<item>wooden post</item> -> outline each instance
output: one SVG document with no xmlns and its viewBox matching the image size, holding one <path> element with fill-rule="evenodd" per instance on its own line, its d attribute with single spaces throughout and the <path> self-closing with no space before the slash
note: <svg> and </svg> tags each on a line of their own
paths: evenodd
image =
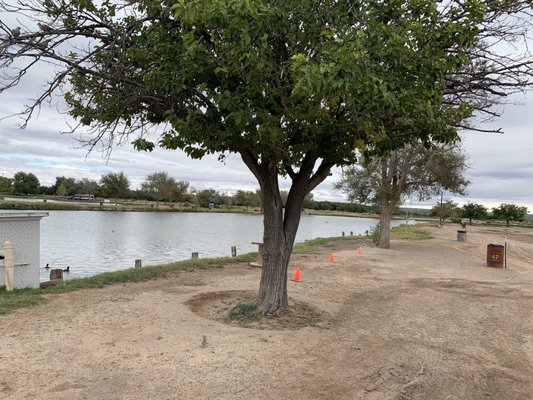
<svg viewBox="0 0 533 400">
<path fill-rule="evenodd" d="M 258 260 L 257 262 L 261 265 L 262 265 L 263 257 L 263 249 L 264 245 L 263 243 L 259 243 L 258 246 Z"/>
<path fill-rule="evenodd" d="M 248 264 L 252 267 L 255 267 L 262 268 L 263 253 L 263 249 L 264 245 L 262 242 L 250 242 L 253 244 L 258 245 L 258 257 L 257 262 L 251 262 Z"/>
<path fill-rule="evenodd" d="M 231 246 L 231 253 L 232 257 L 236 257 L 237 255 L 237 253 L 236 246 Z"/>
<path fill-rule="evenodd" d="M 50 280 L 63 280 L 63 270 L 61 269 L 51 269 L 50 274 Z"/>
<path fill-rule="evenodd" d="M 198 259 L 199 257 L 199 253 L 197 252 L 192 252 L 192 259 Z"/>
<path fill-rule="evenodd" d="M 13 244 L 7 240 L 3 245 L 4 253 L 5 279 L 4 279 L 6 291 L 13 291 L 15 283 L 14 282 L 14 265 L 13 248 Z"/>
<path fill-rule="evenodd" d="M 54 279 L 56 280 L 51 280 L 43 282 L 40 283 L 40 288 L 42 289 L 58 285 L 62 283 L 64 281 L 61 279 Z"/>
<path fill-rule="evenodd" d="M 135 262 L 135 268 L 142 268 L 142 260 L 140 259 L 136 259 Z"/>
</svg>

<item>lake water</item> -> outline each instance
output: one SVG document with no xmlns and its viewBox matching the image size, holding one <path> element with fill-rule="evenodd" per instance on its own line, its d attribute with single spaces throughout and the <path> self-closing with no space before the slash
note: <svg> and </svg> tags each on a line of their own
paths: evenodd
<svg viewBox="0 0 533 400">
<path fill-rule="evenodd" d="M 49 211 L 49 217 L 41 219 L 41 263 L 43 267 L 48 262 L 52 268 L 71 268 L 70 274 L 65 274 L 70 278 L 88 276 L 103 272 L 129 268 L 134 266 L 134 259 L 142 259 L 143 266 L 177 261 L 191 258 L 191 252 L 198 252 L 201 258 L 224 256 L 231 256 L 231 246 L 236 246 L 238 254 L 257 251 L 257 246 L 250 243 L 254 241 L 262 241 L 262 215 L 211 213 L 178 213 L 71 211 Z M 340 236 L 344 230 L 347 236 L 351 230 L 355 235 L 362 234 L 377 224 L 378 219 L 364 218 L 302 215 L 296 241 L 300 242 L 311 238 Z M 48 280 L 50 273 L 42 268 L 41 280 Z M 405 221 L 393 221 L 393 226 L 399 224 Z"/>
</svg>

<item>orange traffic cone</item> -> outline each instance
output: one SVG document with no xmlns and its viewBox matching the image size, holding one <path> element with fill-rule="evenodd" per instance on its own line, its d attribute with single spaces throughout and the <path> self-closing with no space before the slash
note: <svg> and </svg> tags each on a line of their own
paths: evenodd
<svg viewBox="0 0 533 400">
<path fill-rule="evenodd" d="M 299 267 L 296 267 L 296 268 L 292 281 L 299 282 L 301 281 L 301 272 Z"/>
<path fill-rule="evenodd" d="M 362 247 L 359 247 L 357 250 L 357 252 L 360 256 L 363 252 L 363 251 Z"/>
<path fill-rule="evenodd" d="M 335 254 L 333 253 L 331 253 L 329 259 L 331 263 L 334 263 L 335 261 Z"/>
</svg>

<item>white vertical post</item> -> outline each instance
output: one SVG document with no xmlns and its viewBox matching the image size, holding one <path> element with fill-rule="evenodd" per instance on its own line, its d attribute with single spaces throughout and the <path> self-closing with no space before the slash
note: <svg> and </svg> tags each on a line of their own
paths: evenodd
<svg viewBox="0 0 533 400">
<path fill-rule="evenodd" d="M 3 243 L 4 253 L 5 278 L 4 279 L 6 291 L 13 291 L 14 285 L 14 265 L 13 250 L 13 246 L 11 242 L 7 241 Z"/>
</svg>

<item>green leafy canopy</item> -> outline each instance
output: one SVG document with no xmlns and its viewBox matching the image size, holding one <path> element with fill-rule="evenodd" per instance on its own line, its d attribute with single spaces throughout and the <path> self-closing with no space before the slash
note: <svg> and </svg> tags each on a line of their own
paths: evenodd
<svg viewBox="0 0 533 400">
<path fill-rule="evenodd" d="M 467 60 L 462 49 L 475 39 L 476 27 L 483 17 L 483 7 L 476 1 L 455 2 L 445 13 L 436 6 L 438 2 L 426 0 L 397 1 L 290 0 L 286 1 L 232 0 L 139 0 L 129 3 L 135 12 L 119 18 L 111 2 L 103 2 L 99 14 L 106 22 L 112 42 L 99 48 L 91 58 L 93 74 L 78 68 L 70 77 L 72 87 L 66 96 L 72 114 L 84 124 L 113 129 L 115 120 L 127 127 L 148 124 L 166 124 L 167 128 L 157 141 L 141 135 L 132 141 L 137 149 L 151 151 L 157 145 L 170 149 L 182 148 L 191 157 L 200 158 L 206 154 L 249 151 L 256 160 L 268 160 L 278 165 L 280 173 L 301 164 L 306 156 L 324 160 L 328 165 L 344 165 L 354 162 L 355 150 L 386 152 L 413 140 L 449 142 L 458 138 L 453 124 L 471 115 L 471 108 L 465 104 L 444 108 L 442 102 L 445 76 L 461 67 Z M 78 1 L 62 7 L 91 7 L 91 1 Z"/>
</svg>

